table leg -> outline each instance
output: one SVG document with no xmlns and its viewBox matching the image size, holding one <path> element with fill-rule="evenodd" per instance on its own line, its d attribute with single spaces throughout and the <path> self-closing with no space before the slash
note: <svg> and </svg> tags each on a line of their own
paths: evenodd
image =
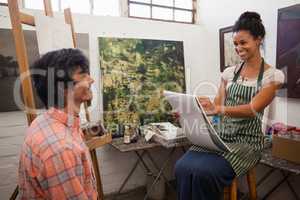
<svg viewBox="0 0 300 200">
<path fill-rule="evenodd" d="M 290 174 L 286 175 L 285 175 L 282 180 L 275 185 L 262 199 L 265 200 L 280 186 L 281 185 L 289 178 Z"/>
<path fill-rule="evenodd" d="M 271 168 L 257 183 L 257 191 L 258 189 L 258 188 L 262 183 L 263 182 L 276 170 L 273 168 Z M 249 193 L 245 194 L 241 197 L 241 200 L 244 200 L 249 198 Z"/>
<path fill-rule="evenodd" d="M 286 181 L 289 188 L 292 192 L 292 193 L 294 196 L 296 200 L 300 200 L 300 199 L 293 187 L 289 180 L 287 179 Z M 283 173 L 285 172 L 281 170 L 281 172 L 283 175 L 284 176 L 287 174 Z"/>
<path fill-rule="evenodd" d="M 184 154 L 185 152 L 186 154 L 186 150 L 184 146 L 181 147 L 181 148 Z"/>
<path fill-rule="evenodd" d="M 149 191 L 148 190 L 145 196 L 144 199 L 145 200 L 149 197 L 148 196 L 149 192 L 152 192 L 150 191 L 154 188 L 153 187 L 159 179 L 167 165 L 171 158 L 171 156 L 175 150 L 176 148 L 175 146 L 169 153 L 166 160 L 163 164 L 157 176 L 150 187 Z"/>
<path fill-rule="evenodd" d="M 275 170 L 276 169 L 272 168 L 257 182 L 257 187 L 258 189 L 259 185 L 261 185 L 263 181 L 267 179 Z"/>
<path fill-rule="evenodd" d="M 157 164 L 155 162 L 153 158 L 150 153 L 150 152 L 147 151 L 146 154 L 149 158 L 149 159 L 152 163 L 158 172 L 159 172 L 159 168 Z M 169 188 L 175 190 L 175 188 L 173 188 L 164 174 L 163 172 L 162 175 L 162 176 L 167 184 Z"/>
<path fill-rule="evenodd" d="M 142 156 L 137 152 L 139 151 L 134 151 L 136 155 L 137 155 L 139 159 L 142 163 L 147 172 L 148 173 L 152 173 L 152 172 L 148 166 L 147 165 L 143 158 L 143 156 Z M 147 154 L 147 150 L 144 150 L 144 153 Z"/>
<path fill-rule="evenodd" d="M 119 195 L 120 194 L 122 190 L 125 186 L 129 179 L 132 175 L 133 173 L 136 169 L 141 160 L 140 160 L 139 156 L 135 163 L 133 167 L 123 182 L 118 191 L 116 195 Z M 144 150 L 141 155 L 142 157 L 145 153 L 145 152 Z"/>
</svg>

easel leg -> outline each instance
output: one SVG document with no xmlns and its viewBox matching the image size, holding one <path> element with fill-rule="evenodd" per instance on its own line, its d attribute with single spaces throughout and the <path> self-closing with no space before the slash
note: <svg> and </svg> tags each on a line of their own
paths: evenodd
<svg viewBox="0 0 300 200">
<path fill-rule="evenodd" d="M 96 150 L 94 149 L 89 151 L 91 152 L 90 153 L 93 165 L 94 170 L 97 183 L 97 188 L 99 200 L 103 200 L 104 198 L 103 189 L 101 179 L 99 168 L 96 152 Z"/>
<path fill-rule="evenodd" d="M 19 192 L 18 189 L 19 189 L 17 185 L 13 193 L 10 198 L 10 200 L 15 200 L 17 197 Z"/>
</svg>

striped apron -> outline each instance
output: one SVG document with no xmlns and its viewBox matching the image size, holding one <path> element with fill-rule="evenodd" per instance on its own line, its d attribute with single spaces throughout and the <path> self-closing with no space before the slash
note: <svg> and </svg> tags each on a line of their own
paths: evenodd
<svg viewBox="0 0 300 200">
<path fill-rule="evenodd" d="M 199 146 L 193 145 L 190 150 L 202 152 L 209 152 L 216 153 L 222 156 L 230 163 L 236 174 L 238 176 L 245 174 L 248 170 L 255 166 L 259 161 L 261 157 L 261 152 L 263 148 L 263 143 L 262 122 L 263 110 L 262 112 L 257 113 L 255 117 L 241 118 L 235 118 L 227 116 L 223 116 L 220 121 L 216 128 L 217 131 L 222 140 L 234 151 L 230 152 L 217 152 L 209 150 Z M 247 86 L 237 83 L 242 68 L 244 64 L 244 62 L 239 69 L 235 74 L 231 85 L 227 88 L 225 102 L 225 106 L 234 106 L 246 104 L 250 103 L 251 99 L 255 96 L 261 87 L 262 80 L 264 71 L 264 60 L 262 59 L 260 70 L 257 80 L 257 86 Z"/>
</svg>

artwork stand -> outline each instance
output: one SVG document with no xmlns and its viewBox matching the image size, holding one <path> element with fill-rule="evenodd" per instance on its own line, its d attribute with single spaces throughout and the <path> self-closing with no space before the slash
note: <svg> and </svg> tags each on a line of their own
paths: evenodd
<svg viewBox="0 0 300 200">
<path fill-rule="evenodd" d="M 22 26 L 22 24 L 30 25 L 31 26 L 35 26 L 35 21 L 33 16 L 19 11 L 18 0 L 8 0 L 8 5 L 10 16 L 13 34 L 15 42 L 16 51 L 17 59 L 19 67 L 20 74 L 28 73 L 30 75 L 28 58 Z M 100 174 L 96 153 L 95 149 L 106 144 L 112 141 L 111 134 L 104 134 L 103 136 L 99 136 L 93 137 L 85 142 L 89 148 L 94 169 L 97 182 L 97 188 L 99 199 L 103 200 L 103 192 Z M 29 125 L 35 118 L 37 116 L 35 110 L 36 106 L 35 105 L 32 87 L 32 84 L 30 76 L 26 76 L 21 83 L 24 102 L 27 119 Z M 75 48 L 77 47 L 76 38 L 70 9 L 64 9 L 65 22 L 71 26 L 72 35 L 74 47 Z M 50 0 L 44 0 L 45 15 L 53 18 L 53 13 Z M 18 186 L 17 186 L 10 198 L 11 199 L 16 199 L 18 192 Z M 87 120 L 90 123 L 90 117 L 87 108 L 86 102 L 84 106 Z"/>
</svg>

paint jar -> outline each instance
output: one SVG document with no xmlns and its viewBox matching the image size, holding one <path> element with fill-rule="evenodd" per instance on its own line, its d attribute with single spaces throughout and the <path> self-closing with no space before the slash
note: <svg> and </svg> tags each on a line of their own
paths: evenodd
<svg viewBox="0 0 300 200">
<path fill-rule="evenodd" d="M 130 136 L 131 138 L 130 130 L 128 125 L 125 126 L 124 136 L 123 137 L 124 141 L 122 141 L 126 144 L 129 144 L 130 142 Z"/>
</svg>

